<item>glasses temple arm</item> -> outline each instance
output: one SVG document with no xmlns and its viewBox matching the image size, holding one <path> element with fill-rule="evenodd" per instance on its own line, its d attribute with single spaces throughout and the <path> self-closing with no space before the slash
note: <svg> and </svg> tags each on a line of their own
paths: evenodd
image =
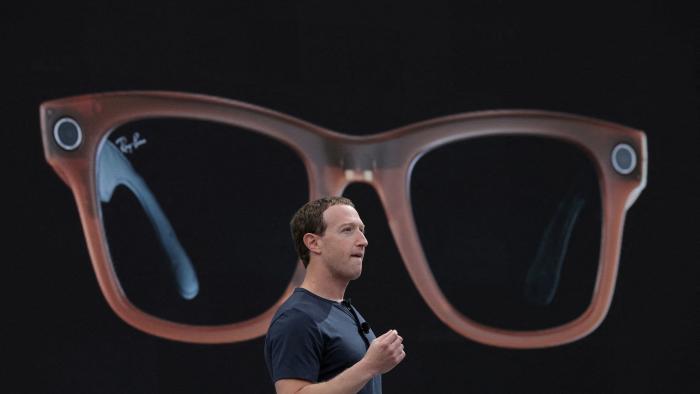
<svg viewBox="0 0 700 394">
<path fill-rule="evenodd" d="M 134 169 L 128 159 L 124 156 L 116 145 L 109 141 L 105 141 L 101 147 L 98 156 L 97 176 L 98 190 L 100 201 L 106 203 L 110 201 L 114 191 L 120 184 L 126 186 L 136 197 L 149 218 L 155 230 L 159 241 L 170 261 L 170 266 L 180 295 L 186 299 L 193 299 L 198 294 L 199 286 L 197 276 L 191 261 L 178 239 L 171 225 L 156 199 L 144 180 Z"/>
<path fill-rule="evenodd" d="M 527 300 L 531 304 L 542 306 L 549 305 L 553 300 L 558 287 L 563 264 L 576 221 L 585 203 L 583 192 L 576 192 L 573 184 L 562 201 L 558 206 L 554 216 L 545 230 L 536 255 L 526 275 L 524 292 Z"/>
</svg>

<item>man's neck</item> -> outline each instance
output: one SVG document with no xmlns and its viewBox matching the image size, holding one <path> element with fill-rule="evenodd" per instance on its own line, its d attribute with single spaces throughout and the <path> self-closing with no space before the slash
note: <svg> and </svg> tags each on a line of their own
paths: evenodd
<svg viewBox="0 0 700 394">
<path fill-rule="evenodd" d="M 348 284 L 348 281 L 335 278 L 326 271 L 309 265 L 303 282 L 300 287 L 305 289 L 323 298 L 338 302 L 342 301 L 344 298 L 344 294 Z"/>
</svg>

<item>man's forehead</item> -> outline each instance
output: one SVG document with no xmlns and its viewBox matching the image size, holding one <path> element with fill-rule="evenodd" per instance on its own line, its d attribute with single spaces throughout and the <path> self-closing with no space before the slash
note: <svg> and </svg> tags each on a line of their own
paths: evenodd
<svg viewBox="0 0 700 394">
<path fill-rule="evenodd" d="M 338 205 L 334 205 L 326 209 L 323 214 L 325 220 L 328 225 L 338 225 L 348 223 L 363 224 L 357 211 L 351 206 L 343 204 Z"/>
</svg>

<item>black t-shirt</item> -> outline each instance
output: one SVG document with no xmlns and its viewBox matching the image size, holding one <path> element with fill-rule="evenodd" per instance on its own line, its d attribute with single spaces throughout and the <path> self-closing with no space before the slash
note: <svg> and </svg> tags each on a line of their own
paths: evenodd
<svg viewBox="0 0 700 394">
<path fill-rule="evenodd" d="M 369 345 L 375 336 L 371 329 L 365 334 L 358 329 L 358 323 L 363 324 L 366 320 L 352 307 L 357 316 L 357 322 L 348 306 L 320 297 L 302 288 L 296 288 L 292 294 L 281 306 L 273 318 L 265 340 L 265 360 L 273 382 L 286 378 L 307 380 L 315 383 L 329 380 L 353 365 L 363 357 Z M 381 393 L 381 375 L 377 374 L 358 393 Z"/>
</svg>

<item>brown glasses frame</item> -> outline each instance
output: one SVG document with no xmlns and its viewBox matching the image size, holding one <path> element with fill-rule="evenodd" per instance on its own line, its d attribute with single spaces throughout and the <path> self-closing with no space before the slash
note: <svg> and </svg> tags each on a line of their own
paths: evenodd
<svg viewBox="0 0 700 394">
<path fill-rule="evenodd" d="M 407 270 L 418 291 L 437 317 L 458 334 L 484 344 L 514 348 L 532 348 L 554 346 L 574 341 L 592 332 L 603 320 L 611 304 L 618 268 L 621 240 L 626 212 L 646 185 L 647 163 L 646 137 L 643 132 L 605 121 L 562 113 L 527 110 L 486 111 L 453 115 L 421 122 L 371 136 L 351 136 L 332 131 L 286 115 L 246 103 L 203 95 L 169 92 L 144 91 L 94 94 L 47 101 L 39 107 L 45 158 L 74 193 L 93 266 L 102 292 L 114 312 L 132 326 L 151 334 L 174 340 L 197 343 L 222 343 L 243 341 L 264 335 L 275 311 L 304 278 L 304 268 L 300 262 L 282 297 L 261 315 L 239 323 L 213 326 L 195 326 L 164 320 L 141 311 L 128 300 L 118 280 L 108 251 L 96 187 L 96 158 L 99 145 L 107 134 L 125 122 L 154 117 L 168 117 L 207 120 L 244 128 L 274 138 L 293 148 L 302 159 L 308 175 L 310 200 L 329 195 L 341 195 L 346 186 L 353 182 L 366 182 L 377 191 L 387 215 L 390 228 Z M 535 135 L 564 140 L 581 148 L 595 162 L 601 194 L 602 222 L 600 260 L 591 302 L 582 315 L 570 322 L 554 328 L 529 331 L 512 331 L 482 325 L 463 315 L 450 304 L 436 282 L 422 249 L 413 217 L 409 192 L 410 173 L 415 162 L 426 152 L 450 142 L 490 135 Z M 82 138 L 74 149 L 68 150 L 59 146 L 54 137 L 54 124 L 64 118 L 74 119 L 82 130 Z M 631 172 L 624 174 L 614 170 L 612 152 L 620 143 L 632 148 L 638 160 Z"/>
</svg>

